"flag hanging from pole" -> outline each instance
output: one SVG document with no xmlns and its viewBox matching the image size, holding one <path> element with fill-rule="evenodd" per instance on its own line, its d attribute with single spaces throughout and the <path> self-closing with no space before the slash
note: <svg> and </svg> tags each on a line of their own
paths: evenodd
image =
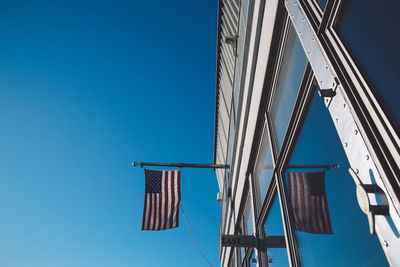
<svg viewBox="0 0 400 267">
<path fill-rule="evenodd" d="M 318 234 L 333 234 L 330 218 L 328 206 L 325 189 L 325 171 L 321 171 L 319 172 L 288 172 L 288 179 L 290 199 L 293 209 L 293 213 L 295 218 L 296 230 Z"/>
<path fill-rule="evenodd" d="M 178 227 L 179 223 L 180 188 L 180 170 L 155 170 L 145 169 L 145 195 L 143 217 L 142 230 L 163 230 Z"/>
</svg>

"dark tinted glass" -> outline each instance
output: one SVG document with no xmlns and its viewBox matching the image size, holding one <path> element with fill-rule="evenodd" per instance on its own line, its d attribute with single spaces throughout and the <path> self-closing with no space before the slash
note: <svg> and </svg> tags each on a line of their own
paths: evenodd
<svg viewBox="0 0 400 267">
<path fill-rule="evenodd" d="M 400 114 L 400 105 L 398 104 L 400 96 L 400 91 L 398 87 L 400 83 L 400 54 L 398 50 L 400 46 L 400 17 L 398 13 L 400 9 L 400 1 L 396 0 L 351 0 L 347 5 L 341 25 L 338 28 L 339 35 L 356 63 L 372 88 L 375 94 L 381 101 L 381 105 L 389 116 L 396 120 L 393 124 L 399 130 Z"/>
<path fill-rule="evenodd" d="M 339 164 L 339 168 L 325 171 L 325 187 L 322 180 L 324 176 L 314 173 L 324 169 L 310 168 L 289 169 L 308 177 L 307 182 L 298 179 L 296 183 L 288 183 L 288 190 L 293 213 L 298 222 L 296 229 L 304 229 L 296 231 L 300 250 L 301 261 L 303 266 L 389 266 L 376 235 L 370 235 L 367 217 L 361 210 L 357 202 L 354 182 L 348 171 L 349 165 L 345 154 L 332 120 L 321 98 L 316 94 L 314 98 L 308 115 L 302 129 L 289 163 L 291 165 Z M 315 227 L 326 228 L 330 223 L 334 234 L 304 232 L 308 229 L 314 229 L 312 224 L 319 224 Z M 328 202 L 326 210 L 331 216 L 325 216 L 324 203 Z M 315 221 L 318 218 L 324 218 L 319 221 Z M 307 172 L 313 172 L 312 176 Z M 326 199 L 322 201 L 324 194 Z M 328 217 L 328 221 L 322 222 Z M 295 185 L 298 189 L 293 189 Z"/>
</svg>

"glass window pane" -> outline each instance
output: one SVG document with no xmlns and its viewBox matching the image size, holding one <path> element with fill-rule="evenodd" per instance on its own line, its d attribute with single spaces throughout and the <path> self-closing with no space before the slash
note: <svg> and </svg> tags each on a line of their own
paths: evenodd
<svg viewBox="0 0 400 267">
<path fill-rule="evenodd" d="M 298 38 L 293 26 L 291 25 L 288 31 L 288 34 L 283 54 L 283 58 L 280 70 L 276 89 L 273 98 L 271 113 L 272 120 L 277 140 L 278 150 L 281 148 L 285 135 L 292 112 L 302 80 L 307 63 L 307 59 L 301 44 Z"/>
<path fill-rule="evenodd" d="M 382 102 L 382 106 L 386 111 L 389 116 L 396 120 L 394 126 L 399 128 L 400 118 L 400 106 L 398 102 L 400 95 L 398 88 L 400 81 L 400 55 L 398 52 L 400 45 L 400 18 L 398 14 L 400 7 L 400 1 L 396 0 L 386 0 L 382 1 L 370 0 L 351 0 L 347 5 L 342 22 L 338 29 L 339 34 L 343 42 L 349 51 L 353 59 L 357 64 L 377 96 Z"/>
<path fill-rule="evenodd" d="M 296 223 L 296 233 L 300 250 L 300 255 L 303 266 L 389 266 L 376 235 L 370 235 L 367 217 L 361 210 L 357 202 L 354 182 L 348 171 L 349 165 L 345 154 L 332 120 L 321 98 L 316 94 L 294 150 L 288 165 L 304 165 L 337 164 L 341 167 L 337 169 L 332 169 L 325 172 L 325 185 L 324 181 L 324 169 L 308 168 L 290 169 L 291 174 L 286 173 L 286 178 L 291 206 Z M 330 224 L 333 234 L 328 234 L 330 231 L 329 226 Z"/>
<path fill-rule="evenodd" d="M 250 266 L 252 267 L 256 267 L 257 266 L 256 262 L 253 262 L 252 259 L 256 259 L 255 251 L 253 249 L 253 252 L 250 258 Z"/>
<path fill-rule="evenodd" d="M 281 214 L 280 206 L 278 197 L 275 197 L 273 204 L 267 218 L 264 226 L 265 228 L 266 235 L 277 235 L 284 236 L 283 222 Z M 267 248 L 268 259 L 270 266 L 278 266 L 280 267 L 285 266 L 289 266 L 288 257 L 286 248 Z"/>
<path fill-rule="evenodd" d="M 254 174 L 255 186 L 256 195 L 258 203 L 262 204 L 265 198 L 273 173 L 273 164 L 272 160 L 271 149 L 267 132 L 265 130 L 263 137 L 258 158 L 257 161 Z"/>
<path fill-rule="evenodd" d="M 251 198 L 249 196 L 247 199 L 246 209 L 245 207 L 243 218 L 244 218 L 244 226 L 245 234 L 248 235 L 252 235 L 254 232 L 253 228 L 254 230 L 253 217 L 254 217 L 253 212 L 253 206 L 251 202 Z"/>
<path fill-rule="evenodd" d="M 328 0 L 318 0 L 318 2 L 322 8 L 323 9 L 326 7 L 327 1 Z"/>
</svg>

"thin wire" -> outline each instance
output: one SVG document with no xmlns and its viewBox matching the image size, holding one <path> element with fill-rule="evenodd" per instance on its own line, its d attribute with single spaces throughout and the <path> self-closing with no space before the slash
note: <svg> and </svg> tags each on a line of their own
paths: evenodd
<svg viewBox="0 0 400 267">
<path fill-rule="evenodd" d="M 213 267 L 209 260 L 207 258 L 203 253 L 196 242 L 192 233 L 187 222 L 183 209 L 182 204 L 180 204 L 181 209 L 184 220 L 188 230 L 191 236 L 191 237 L 197 248 L 200 253 L 210 266 Z"/>
<path fill-rule="evenodd" d="M 274 260 L 275 257 L 277 252 L 278 252 L 278 248 L 276 248 L 274 254 L 273 253 L 272 257 L 269 258 L 272 260 Z"/>
</svg>

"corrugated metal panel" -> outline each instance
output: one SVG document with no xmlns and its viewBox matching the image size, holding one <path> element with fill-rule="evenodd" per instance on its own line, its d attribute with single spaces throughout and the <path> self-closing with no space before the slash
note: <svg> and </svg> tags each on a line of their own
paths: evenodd
<svg viewBox="0 0 400 267">
<path fill-rule="evenodd" d="M 225 101 L 226 107 L 224 107 L 228 110 L 230 110 L 232 101 L 232 93 L 233 95 L 232 88 L 232 84 L 230 84 L 228 80 L 224 77 L 221 77 L 221 93 L 223 94 Z"/>
<path fill-rule="evenodd" d="M 234 76 L 236 65 L 236 50 L 235 45 L 225 43 L 225 37 L 237 37 L 239 18 L 239 0 L 219 0 L 218 37 L 217 60 L 216 103 L 215 126 L 214 157 L 214 163 L 226 164 L 228 152 L 230 131 L 230 122 L 232 106 L 234 80 Z M 225 170 L 216 170 L 219 187 L 221 192 L 223 191 L 223 181 L 226 179 L 225 174 Z"/>
<path fill-rule="evenodd" d="M 227 160 L 225 160 L 226 158 L 226 154 L 223 153 L 223 151 L 220 146 L 220 142 L 218 142 L 219 146 L 217 150 L 219 152 L 217 153 L 219 157 L 222 161 L 221 163 L 223 163 Z M 222 193 L 222 189 L 220 187 L 220 189 Z"/>
<path fill-rule="evenodd" d="M 230 90 L 228 91 L 232 91 L 233 84 L 233 80 L 232 80 L 230 76 L 229 78 L 228 69 L 225 67 L 221 66 L 221 75 L 224 80 L 226 80 L 226 84 L 225 86 Z M 220 86 L 221 88 L 221 83 Z"/>
<path fill-rule="evenodd" d="M 216 169 L 216 174 L 219 188 L 222 188 L 223 184 L 224 176 L 225 175 L 225 171 L 221 169 Z M 219 163 L 219 161 L 216 162 Z"/>
<path fill-rule="evenodd" d="M 223 2 L 225 7 L 229 8 L 232 13 L 233 13 L 236 18 L 236 21 L 238 21 L 239 8 L 237 4 L 235 2 L 226 0 L 221 1 Z"/>
<path fill-rule="evenodd" d="M 226 37 L 227 36 L 232 36 L 235 32 L 233 26 L 228 22 L 226 18 L 223 18 L 222 21 L 223 24 L 222 25 L 223 29 L 222 34 L 222 36 Z M 221 42 L 224 42 L 224 39 L 222 39 Z"/>
<path fill-rule="evenodd" d="M 228 86 L 225 84 L 227 84 L 221 77 L 221 94 L 223 98 L 222 99 L 224 100 L 223 103 L 220 103 L 220 108 L 224 108 L 228 111 L 230 110 L 231 104 L 232 92 L 231 90 L 232 86 Z"/>
<path fill-rule="evenodd" d="M 225 137 L 224 140 L 228 140 L 229 125 L 229 121 L 230 115 L 229 110 L 221 106 L 219 107 L 221 107 L 219 111 L 220 116 L 219 120 L 220 118 L 222 121 L 221 126 L 222 124 L 223 129 L 220 129 L 222 130 L 217 132 L 222 132 Z M 222 93 L 220 96 L 222 97 Z M 223 101 L 223 100 L 224 99 L 220 100 Z"/>
<path fill-rule="evenodd" d="M 227 128 L 228 125 L 224 124 L 224 123 L 220 125 L 223 127 L 220 127 L 218 131 L 218 135 L 220 138 L 222 142 L 224 142 L 228 143 L 228 140 L 229 128 Z M 225 119 L 225 115 L 229 118 L 229 117 L 228 113 L 224 113 L 226 114 L 224 115 L 221 114 L 220 118 L 219 116 L 219 120 L 223 120 Z"/>
<path fill-rule="evenodd" d="M 229 20 L 232 24 L 233 25 L 237 25 L 238 23 L 238 18 L 237 14 L 234 13 L 231 6 L 229 5 L 225 5 L 224 7 L 225 15 Z"/>
<path fill-rule="evenodd" d="M 220 140 L 222 142 L 228 143 L 228 139 L 229 123 L 229 115 L 226 111 L 225 109 L 221 109 L 221 111 L 219 115 L 219 120 L 223 123 L 221 123 L 217 133 Z M 228 120 L 228 123 L 225 122 L 225 120 Z"/>
<path fill-rule="evenodd" d="M 232 81 L 233 81 L 233 75 L 235 67 L 234 68 L 235 64 L 232 51 L 234 50 L 228 51 L 229 47 L 228 47 L 225 45 L 224 44 L 221 48 L 221 53 L 223 57 L 221 59 L 221 64 L 222 68 L 226 68 Z"/>
</svg>

